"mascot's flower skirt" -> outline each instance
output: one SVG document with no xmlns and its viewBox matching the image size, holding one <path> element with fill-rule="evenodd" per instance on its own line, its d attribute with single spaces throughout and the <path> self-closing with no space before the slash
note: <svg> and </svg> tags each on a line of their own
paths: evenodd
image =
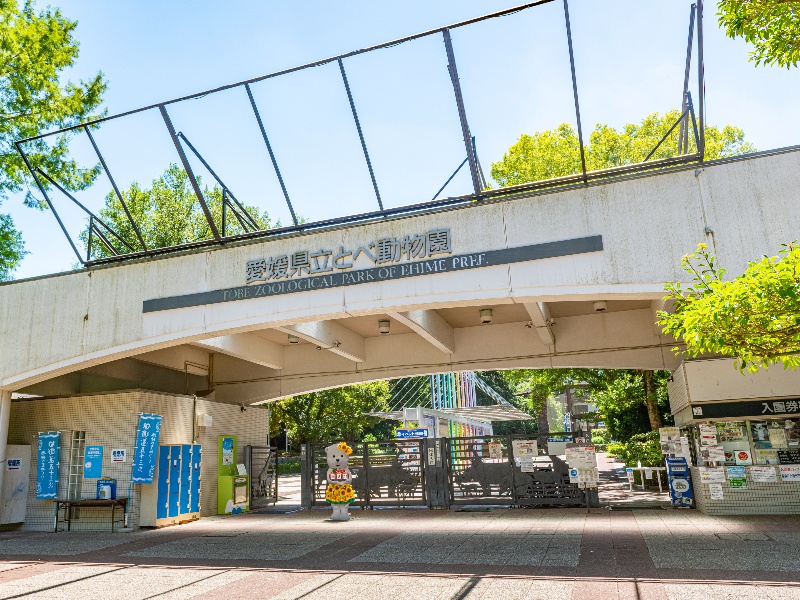
<svg viewBox="0 0 800 600">
<path fill-rule="evenodd" d="M 354 492 L 350 484 L 328 484 L 326 491 L 326 502 L 329 504 L 350 504 L 354 502 L 355 496 Z"/>
</svg>

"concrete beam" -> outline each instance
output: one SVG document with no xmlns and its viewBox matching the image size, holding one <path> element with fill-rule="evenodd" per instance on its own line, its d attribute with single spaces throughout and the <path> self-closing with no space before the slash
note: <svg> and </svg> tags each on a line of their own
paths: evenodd
<svg viewBox="0 0 800 600">
<path fill-rule="evenodd" d="M 209 351 L 221 353 L 256 364 L 274 369 L 284 369 L 284 358 L 283 347 L 279 344 L 248 333 L 242 333 L 204 339 L 192 344 Z"/>
<path fill-rule="evenodd" d="M 415 311 L 388 313 L 391 317 L 407 326 L 439 350 L 452 355 L 455 351 L 455 341 L 453 328 L 435 310 L 417 310 Z"/>
<path fill-rule="evenodd" d="M 362 362 L 366 361 L 365 342 L 364 338 L 336 322 L 330 321 L 315 321 L 275 328 L 276 330 L 291 334 L 355 362 Z"/>
<path fill-rule="evenodd" d="M 555 346 L 555 337 L 552 330 L 552 320 L 546 303 L 542 302 L 536 302 L 534 303 L 525 303 L 524 305 L 530 317 L 532 325 L 542 342 L 548 346 Z"/>
</svg>

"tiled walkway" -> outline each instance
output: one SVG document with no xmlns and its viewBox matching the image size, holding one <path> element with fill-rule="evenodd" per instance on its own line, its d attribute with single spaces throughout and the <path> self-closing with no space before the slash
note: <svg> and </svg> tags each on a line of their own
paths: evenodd
<svg viewBox="0 0 800 600">
<path fill-rule="evenodd" d="M 0 533 L 0 598 L 131 599 L 159 598 L 290 599 L 370 598 L 527 599 L 647 599 L 726 598 L 747 599 L 800 598 L 800 517 L 710 517 L 694 511 L 654 510 L 610 510 L 604 509 L 495 509 L 490 512 L 407 510 L 353 511 L 354 519 L 346 523 L 329 522 L 325 509 L 285 514 L 254 514 L 209 518 L 196 523 L 149 532 L 125 533 Z"/>
</svg>

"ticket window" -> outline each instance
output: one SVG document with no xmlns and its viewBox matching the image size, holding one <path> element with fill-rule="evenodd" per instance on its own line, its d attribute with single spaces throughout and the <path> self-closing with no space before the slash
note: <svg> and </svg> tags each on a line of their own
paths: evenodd
<svg viewBox="0 0 800 600">
<path fill-rule="evenodd" d="M 749 422 L 753 445 L 755 464 L 780 464 L 777 452 L 781 450 L 800 450 L 800 421 L 796 418 L 778 419 Z"/>
</svg>

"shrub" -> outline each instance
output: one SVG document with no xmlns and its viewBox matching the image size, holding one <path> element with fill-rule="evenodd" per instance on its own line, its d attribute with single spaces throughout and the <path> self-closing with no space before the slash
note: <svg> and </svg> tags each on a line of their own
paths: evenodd
<svg viewBox="0 0 800 600">
<path fill-rule="evenodd" d="M 298 460 L 286 461 L 277 465 L 277 471 L 279 475 L 292 474 L 299 474 L 301 471 L 301 464 L 299 458 Z"/>
<path fill-rule="evenodd" d="M 601 444 L 607 444 L 611 441 L 610 438 L 610 432 L 606 429 L 597 429 L 592 431 L 592 443 L 596 445 Z"/>
<path fill-rule="evenodd" d="M 659 436 L 659 431 L 652 431 L 648 433 L 633 435 L 627 443 L 623 445 L 623 450 L 617 455 L 629 466 L 636 466 L 640 461 L 642 466 L 651 467 L 663 466 L 664 460 L 661 450 Z"/>
<path fill-rule="evenodd" d="M 625 450 L 625 445 L 621 443 L 611 443 L 607 445 L 607 451 L 609 455 L 617 457 L 621 456 Z"/>
</svg>

